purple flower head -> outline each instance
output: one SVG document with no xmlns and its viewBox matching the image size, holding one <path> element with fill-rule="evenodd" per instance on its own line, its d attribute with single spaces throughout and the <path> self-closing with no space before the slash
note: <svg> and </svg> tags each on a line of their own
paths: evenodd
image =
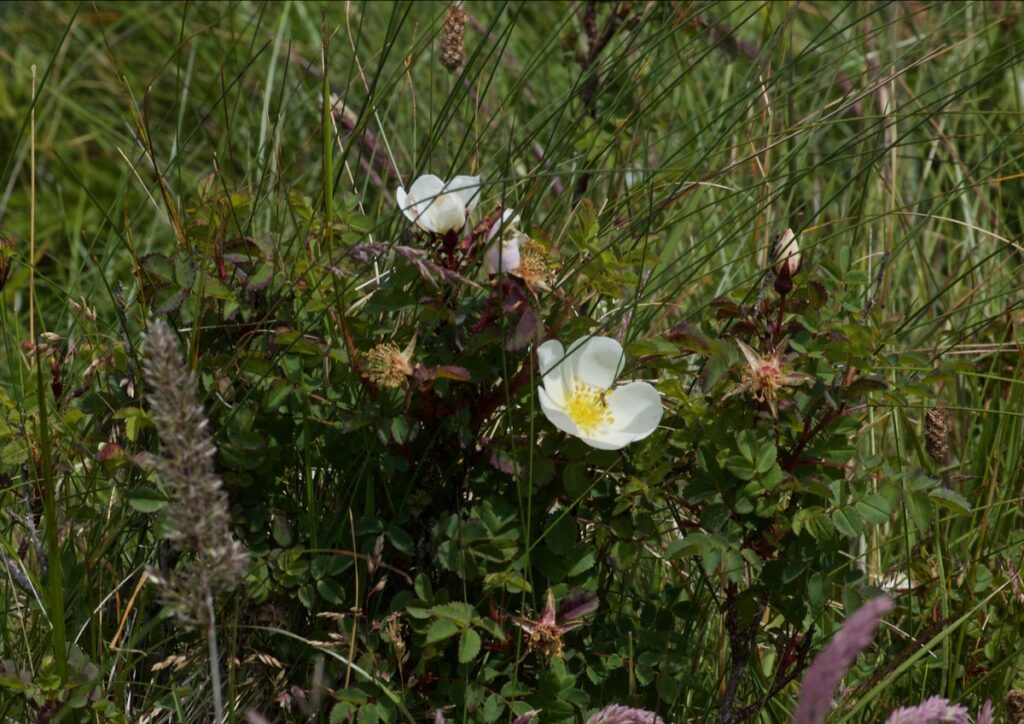
<svg viewBox="0 0 1024 724">
<path fill-rule="evenodd" d="M 892 600 L 882 596 L 867 602 L 851 615 L 829 644 L 816 658 L 804 676 L 794 718 L 794 724 L 821 724 L 830 710 L 834 693 L 842 678 L 857 656 L 871 643 L 882 616 L 893 608 Z"/>
<path fill-rule="evenodd" d="M 632 708 L 621 705 L 610 705 L 598 711 L 587 720 L 586 724 L 664 724 L 664 722 L 656 713 L 641 709 Z"/>
<path fill-rule="evenodd" d="M 983 705 L 977 716 L 975 724 L 994 724 L 994 719 L 993 706 L 991 701 L 986 701 Z"/>
<path fill-rule="evenodd" d="M 905 707 L 894 710 L 886 721 L 886 724 L 940 724 L 948 722 L 952 724 L 970 724 L 970 719 L 967 709 L 962 706 L 952 704 L 947 700 L 939 696 L 934 696 L 913 707 Z"/>
</svg>

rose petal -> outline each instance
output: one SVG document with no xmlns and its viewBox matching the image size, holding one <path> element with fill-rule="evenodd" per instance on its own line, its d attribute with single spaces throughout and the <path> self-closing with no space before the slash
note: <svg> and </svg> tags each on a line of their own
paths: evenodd
<svg viewBox="0 0 1024 724">
<path fill-rule="evenodd" d="M 414 181 L 407 193 L 417 202 L 427 201 L 444 193 L 445 184 L 438 176 L 431 174 L 427 174 L 419 177 Z"/>
<path fill-rule="evenodd" d="M 545 380 L 549 377 L 548 373 L 565 359 L 565 351 L 563 345 L 557 340 L 552 339 L 545 342 L 538 347 L 537 352 L 540 374 Z"/>
<path fill-rule="evenodd" d="M 579 430 L 576 425 L 568 415 L 563 411 L 561 407 L 549 394 L 544 387 L 538 387 L 538 396 L 542 410 L 545 416 L 554 426 L 563 431 L 572 435 L 579 436 Z"/>
<path fill-rule="evenodd" d="M 450 231 L 460 229 L 465 225 L 467 212 L 461 198 L 453 193 L 445 193 L 425 203 L 429 204 L 422 214 L 421 224 L 429 224 L 429 230 L 437 234 L 444 234 Z"/>
<path fill-rule="evenodd" d="M 578 381 L 599 389 L 609 389 L 624 366 L 624 353 L 621 344 L 616 340 L 609 337 L 597 336 L 589 336 L 580 339 L 573 343 L 568 352 L 569 366 L 571 374 Z"/>
<path fill-rule="evenodd" d="M 635 440 L 635 436 L 628 433 L 608 429 L 593 437 L 577 435 L 581 440 L 590 446 L 597 449 L 608 450 L 618 450 L 623 448 Z"/>
<path fill-rule="evenodd" d="M 507 208 L 504 209 L 500 218 L 494 223 L 488 231 L 486 241 L 488 244 L 499 234 L 512 229 L 518 226 L 520 222 L 520 216 L 516 213 L 514 209 Z"/>
<path fill-rule="evenodd" d="M 661 395 L 651 384 L 643 381 L 635 381 L 613 389 L 605 398 L 614 420 L 612 427 L 615 431 L 632 435 L 634 440 L 640 440 L 650 435 L 657 427 L 662 417 L 663 411 Z"/>
<path fill-rule="evenodd" d="M 464 208 L 467 213 L 472 211 L 476 206 L 480 197 L 480 176 L 456 176 L 445 185 L 445 190 L 457 196 L 461 201 Z"/>
<path fill-rule="evenodd" d="M 497 239 L 487 249 L 484 256 L 484 266 L 488 274 L 496 274 L 500 271 L 506 273 L 513 273 L 517 271 L 521 262 L 520 249 L 520 240 L 516 237 L 509 239 Z"/>
<path fill-rule="evenodd" d="M 398 187 L 395 192 L 396 200 L 398 206 L 409 220 L 415 222 L 418 214 L 414 208 L 414 203 L 408 196 L 403 187 Z"/>
</svg>

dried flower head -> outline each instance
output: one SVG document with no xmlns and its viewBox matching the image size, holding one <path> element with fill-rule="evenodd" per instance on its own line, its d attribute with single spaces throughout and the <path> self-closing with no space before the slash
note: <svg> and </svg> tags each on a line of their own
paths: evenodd
<svg viewBox="0 0 1024 724">
<path fill-rule="evenodd" d="M 749 366 L 740 383 L 726 394 L 723 399 L 747 391 L 756 401 L 768 404 L 774 417 L 778 417 L 777 402 L 779 389 L 784 386 L 798 385 L 806 381 L 813 381 L 813 377 L 804 374 L 792 372 L 784 362 L 783 353 L 789 338 L 785 338 L 777 345 L 772 353 L 766 356 L 762 356 L 740 340 L 736 340 Z"/>
<path fill-rule="evenodd" d="M 927 411 L 925 419 L 925 436 L 926 450 L 930 458 L 938 465 L 943 465 L 947 459 L 949 454 L 948 431 L 946 411 L 940 406 Z"/>
<path fill-rule="evenodd" d="M 159 322 L 153 324 L 146 338 L 146 354 L 143 367 L 151 416 L 162 444 L 161 456 L 149 456 L 148 461 L 165 487 L 169 500 L 164 509 L 164 536 L 178 550 L 195 556 L 182 570 L 167 579 L 152 570 L 149 574 L 163 586 L 166 601 L 182 619 L 192 623 L 204 623 L 209 612 L 209 597 L 218 592 L 229 590 L 239 582 L 247 568 L 247 554 L 231 534 L 227 497 L 214 468 L 215 447 L 208 429 L 208 421 L 196 395 L 195 379 L 186 366 L 174 334 L 166 324 Z"/>
<path fill-rule="evenodd" d="M 794 724 L 820 724 L 830 711 L 834 693 L 842 678 L 855 659 L 872 641 L 882 616 L 893 608 L 893 603 L 889 598 L 882 596 L 867 602 L 851 615 L 829 644 L 816 658 L 804 675 L 794 718 Z"/>
<path fill-rule="evenodd" d="M 586 724 L 664 724 L 664 720 L 659 717 L 655 712 L 615 704 L 605 707 L 588 718 Z"/>
<path fill-rule="evenodd" d="M 453 72 L 461 66 L 465 58 L 465 29 L 468 17 L 461 6 L 462 2 L 453 2 L 449 6 L 440 34 L 440 61 L 444 67 Z"/>
<path fill-rule="evenodd" d="M 364 376 L 378 386 L 395 388 L 400 387 L 413 372 L 411 361 L 416 342 L 415 336 L 405 350 L 400 350 L 394 343 L 383 343 L 377 345 L 364 354 Z"/>
<path fill-rule="evenodd" d="M 549 588 L 545 606 L 539 618 L 535 620 L 522 617 L 514 617 L 513 622 L 525 632 L 528 651 L 538 653 L 547 658 L 561 658 L 564 646 L 562 638 L 565 633 L 578 627 L 584 623 L 578 619 L 596 610 L 599 603 L 598 598 L 586 593 L 566 597 L 556 611 L 556 606 L 553 591 Z M 563 622 L 558 622 L 559 613 Z"/>
<path fill-rule="evenodd" d="M 548 249 L 540 243 L 532 239 L 528 239 L 520 245 L 520 261 L 517 274 L 529 287 L 535 290 L 550 291 L 554 281 L 558 266 Z"/>
</svg>

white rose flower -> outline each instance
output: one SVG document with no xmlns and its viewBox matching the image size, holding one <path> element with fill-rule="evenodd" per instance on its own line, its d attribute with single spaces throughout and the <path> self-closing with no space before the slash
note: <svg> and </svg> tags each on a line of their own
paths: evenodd
<svg viewBox="0 0 1024 724">
<path fill-rule="evenodd" d="M 440 235 L 461 228 L 465 225 L 470 213 L 478 203 L 480 195 L 480 176 L 457 176 L 446 183 L 435 175 L 427 174 L 415 179 L 408 192 L 400 186 L 396 191 L 396 199 L 399 207 L 407 217 L 423 230 Z"/>
<path fill-rule="evenodd" d="M 499 219 L 489 229 L 486 240 L 487 247 L 483 259 L 485 269 L 488 274 L 494 275 L 501 271 L 508 273 L 516 273 L 521 263 L 520 246 L 527 237 L 517 229 L 521 217 L 512 209 L 505 208 Z"/>
<path fill-rule="evenodd" d="M 600 449 L 615 450 L 647 437 L 657 428 L 662 416 L 661 395 L 650 383 L 635 380 L 613 388 L 616 378 L 624 366 L 624 353 L 621 345 L 615 339 L 599 336 L 586 336 L 574 342 L 566 353 L 561 342 L 552 339 L 544 343 L 537 350 L 543 385 L 537 389 L 542 411 L 549 421 L 562 431 L 578 437 L 590 446 Z"/>
</svg>

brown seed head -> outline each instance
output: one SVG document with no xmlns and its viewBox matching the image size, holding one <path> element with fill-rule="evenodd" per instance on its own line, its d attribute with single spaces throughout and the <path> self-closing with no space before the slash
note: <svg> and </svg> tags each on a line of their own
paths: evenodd
<svg viewBox="0 0 1024 724">
<path fill-rule="evenodd" d="M 925 425 L 925 435 L 926 449 L 929 456 L 938 466 L 944 464 L 949 454 L 948 431 L 946 412 L 942 407 L 936 407 L 926 412 Z"/>
<path fill-rule="evenodd" d="M 440 61 L 444 67 L 453 72 L 461 66 L 465 57 L 465 28 L 467 20 L 467 14 L 462 10 L 460 2 L 453 2 L 449 7 L 440 33 Z"/>
</svg>

